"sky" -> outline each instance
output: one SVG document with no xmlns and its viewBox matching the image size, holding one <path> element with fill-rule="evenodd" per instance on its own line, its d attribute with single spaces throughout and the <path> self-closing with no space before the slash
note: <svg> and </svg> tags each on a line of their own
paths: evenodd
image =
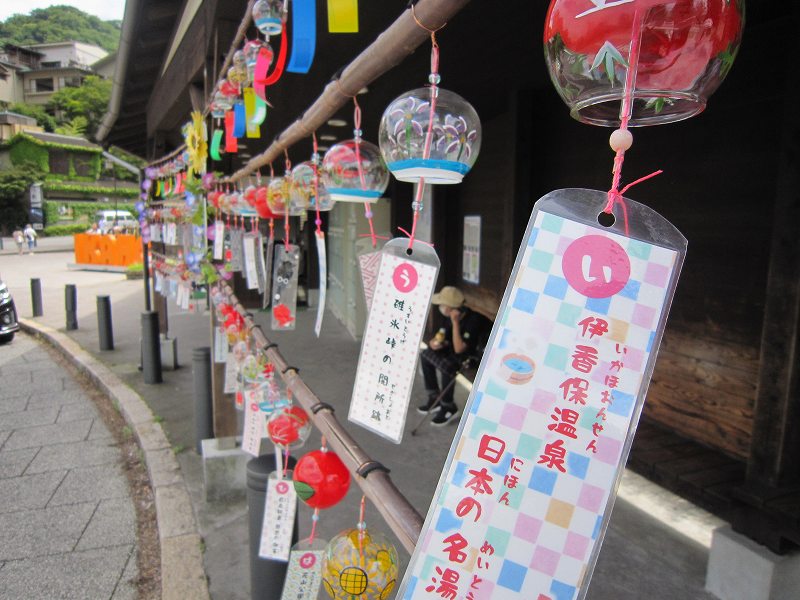
<svg viewBox="0 0 800 600">
<path fill-rule="evenodd" d="M 122 20 L 125 6 L 125 0 L 28 0 L 24 1 L 24 9 L 20 10 L 20 3 L 9 0 L 0 0 L 0 22 L 12 15 L 19 13 L 29 14 L 32 9 L 45 8 L 54 5 L 67 5 L 76 7 L 85 12 L 105 20 Z"/>
</svg>

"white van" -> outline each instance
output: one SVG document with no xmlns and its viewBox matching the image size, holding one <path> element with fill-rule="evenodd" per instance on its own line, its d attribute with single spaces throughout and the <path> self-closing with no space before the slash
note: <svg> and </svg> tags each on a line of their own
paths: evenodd
<svg viewBox="0 0 800 600">
<path fill-rule="evenodd" d="M 110 231 L 113 227 L 118 226 L 127 229 L 136 229 L 139 225 L 137 220 L 128 210 L 100 210 L 95 213 L 94 219 L 104 233 Z"/>
</svg>

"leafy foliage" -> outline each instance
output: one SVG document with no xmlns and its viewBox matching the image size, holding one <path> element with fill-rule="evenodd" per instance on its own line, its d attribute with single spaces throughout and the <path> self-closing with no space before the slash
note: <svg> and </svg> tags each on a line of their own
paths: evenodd
<svg viewBox="0 0 800 600">
<path fill-rule="evenodd" d="M 56 127 L 55 133 L 63 135 L 76 136 L 82 136 L 86 131 L 88 125 L 88 121 L 85 116 L 79 115 L 64 123 Z"/>
<path fill-rule="evenodd" d="M 81 228 L 86 229 L 88 223 L 94 220 L 94 216 L 97 211 L 109 209 L 126 210 L 136 215 L 136 212 L 133 203 L 120 202 L 111 204 L 83 201 L 61 201 L 45 200 L 43 203 L 43 209 L 45 217 L 45 223 L 49 226 L 61 222 L 62 223 L 67 219 L 60 214 L 59 210 L 62 206 L 70 208 L 72 221 L 81 221 Z"/>
<path fill-rule="evenodd" d="M 92 138 L 108 108 L 112 85 L 112 81 L 103 79 L 97 76 L 87 76 L 80 87 L 72 88 L 63 88 L 52 95 L 47 107 L 55 111 L 60 111 L 66 120 L 73 120 L 79 117 L 86 119 L 86 135 Z"/>
<path fill-rule="evenodd" d="M 43 237 L 51 237 L 71 235 L 78 233 L 83 233 L 87 230 L 87 226 L 84 222 L 79 224 L 58 225 L 45 227 L 39 234 Z"/>
<path fill-rule="evenodd" d="M 25 195 L 29 187 L 38 177 L 39 173 L 29 168 L 14 168 L 0 171 L 0 224 L 9 231 L 27 222 L 27 212 L 25 208 Z"/>
<path fill-rule="evenodd" d="M 49 173 L 49 154 L 47 148 L 36 140 L 28 136 L 21 134 L 12 139 L 12 143 L 10 151 L 10 156 L 12 164 L 19 169 L 32 168 L 42 173 Z"/>
<path fill-rule="evenodd" d="M 54 132 L 57 126 L 56 119 L 51 115 L 47 113 L 43 106 L 35 105 L 29 105 L 21 103 L 16 103 L 12 104 L 2 103 L 4 106 L 0 107 L 4 110 L 26 116 L 36 119 L 37 124 L 43 128 L 47 132 Z"/>
<path fill-rule="evenodd" d="M 25 45 L 69 41 L 73 40 L 99 46 L 110 52 L 115 51 L 118 47 L 120 31 L 120 21 L 103 21 L 74 7 L 62 5 L 57 5 L 42 9 L 35 9 L 28 15 L 17 14 L 10 17 L 0 24 L 0 39 L 18 45 Z"/>
<path fill-rule="evenodd" d="M 117 188 L 95 185 L 73 184 L 64 183 L 53 181 L 45 181 L 44 188 L 47 191 L 74 193 L 81 193 L 88 197 L 94 195 L 104 195 L 111 198 L 115 197 L 124 198 L 133 198 L 139 195 L 138 189 L 134 188 Z"/>
</svg>

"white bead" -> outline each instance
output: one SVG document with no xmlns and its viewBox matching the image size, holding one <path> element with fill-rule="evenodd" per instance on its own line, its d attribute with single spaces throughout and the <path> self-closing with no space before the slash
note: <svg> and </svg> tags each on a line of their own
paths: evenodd
<svg viewBox="0 0 800 600">
<path fill-rule="evenodd" d="M 629 130 L 618 129 L 613 131 L 609 139 L 609 145 L 614 152 L 627 151 L 632 145 L 633 141 L 633 137 Z"/>
</svg>

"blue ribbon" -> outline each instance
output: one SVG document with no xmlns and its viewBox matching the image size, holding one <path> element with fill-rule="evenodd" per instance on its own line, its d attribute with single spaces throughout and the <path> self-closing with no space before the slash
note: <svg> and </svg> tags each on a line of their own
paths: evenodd
<svg viewBox="0 0 800 600">
<path fill-rule="evenodd" d="M 234 137 L 239 138 L 243 137 L 246 132 L 246 112 L 244 102 L 238 102 L 233 106 L 234 114 L 234 128 L 233 133 Z"/>
<path fill-rule="evenodd" d="M 316 0 L 293 0 L 292 4 L 293 8 L 291 25 L 292 29 L 292 53 L 286 71 L 294 73 L 307 74 L 312 64 L 315 52 L 316 38 Z"/>
</svg>

